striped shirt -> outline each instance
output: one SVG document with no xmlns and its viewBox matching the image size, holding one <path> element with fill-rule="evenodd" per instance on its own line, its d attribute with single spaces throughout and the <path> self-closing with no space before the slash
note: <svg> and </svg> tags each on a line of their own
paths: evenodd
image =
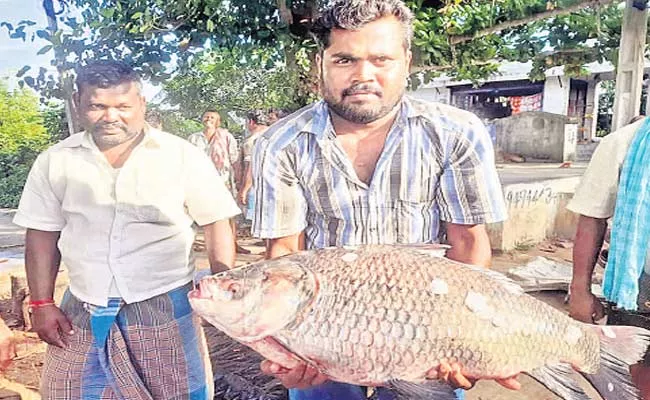
<svg viewBox="0 0 650 400">
<path fill-rule="evenodd" d="M 336 138 L 326 103 L 322 101 L 302 109 L 273 126 L 257 141 L 253 158 L 254 184 L 257 198 L 252 233 L 260 238 L 277 238 L 305 232 L 307 248 L 380 243 L 424 243 L 438 241 L 441 220 L 458 224 L 481 224 L 501 221 L 507 218 L 501 186 L 495 169 L 492 143 L 482 122 L 474 114 L 446 105 L 426 102 L 404 97 L 398 117 L 389 132 L 369 185 L 358 178 L 351 162 Z"/>
</svg>

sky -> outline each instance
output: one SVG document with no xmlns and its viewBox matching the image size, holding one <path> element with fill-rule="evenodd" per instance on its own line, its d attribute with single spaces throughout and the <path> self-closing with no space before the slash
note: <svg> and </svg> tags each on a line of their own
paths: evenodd
<svg viewBox="0 0 650 400">
<path fill-rule="evenodd" d="M 38 51 L 50 42 L 36 37 L 32 41 L 29 33 L 25 41 L 10 38 L 6 27 L 0 27 L 0 79 L 8 78 L 10 89 L 15 88 L 19 79 L 14 76 L 23 66 L 28 65 L 32 67 L 31 71 L 38 71 L 41 66 L 55 73 L 57 69 L 49 64 L 53 55 L 51 51 L 43 55 L 37 55 Z M 42 6 L 42 0 L 0 0 L 0 22 L 8 22 L 16 26 L 20 20 L 32 20 L 38 24 L 30 27 L 30 32 L 47 27 L 47 19 Z M 151 101 L 161 89 L 144 81 L 143 90 L 146 98 Z M 54 7 L 58 7 L 56 0 Z"/>
<path fill-rule="evenodd" d="M 5 26 L 0 29 L 0 77 L 9 77 L 10 85 L 17 83 L 16 72 L 25 65 L 31 66 L 33 70 L 38 71 L 39 67 L 44 67 L 52 70 L 56 70 L 50 64 L 50 60 L 51 54 L 37 55 L 38 50 L 49 43 L 37 37 L 32 43 L 29 35 L 24 43 L 21 39 L 11 39 Z M 20 20 L 31 20 L 37 23 L 38 28 L 47 26 L 47 20 L 41 5 L 41 0 L 0 0 L 0 22 L 9 22 L 15 26 Z"/>
</svg>

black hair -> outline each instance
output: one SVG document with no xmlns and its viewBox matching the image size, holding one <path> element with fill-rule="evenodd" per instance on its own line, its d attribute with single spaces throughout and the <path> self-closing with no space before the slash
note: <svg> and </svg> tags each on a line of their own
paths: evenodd
<svg viewBox="0 0 650 400">
<path fill-rule="evenodd" d="M 108 88 L 120 85 L 126 83 L 135 83 L 141 90 L 141 80 L 139 75 L 135 72 L 133 68 L 124 62 L 112 60 L 100 60 L 91 62 L 81 67 L 77 70 L 76 83 L 77 91 L 80 93 L 85 87 Z"/>
<path fill-rule="evenodd" d="M 414 18 L 412 11 L 400 0 L 337 0 L 334 4 L 326 9 L 315 22 L 311 30 L 319 46 L 321 51 L 327 49 L 330 44 L 330 36 L 332 29 L 356 30 L 369 23 L 384 17 L 392 16 L 398 19 L 402 25 L 404 30 L 404 42 L 405 48 L 410 49 L 413 28 L 412 27 L 412 22 Z"/>
</svg>

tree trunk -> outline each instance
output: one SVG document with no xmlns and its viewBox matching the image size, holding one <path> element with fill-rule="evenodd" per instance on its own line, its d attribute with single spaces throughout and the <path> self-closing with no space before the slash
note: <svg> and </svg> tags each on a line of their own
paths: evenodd
<svg viewBox="0 0 650 400">
<path fill-rule="evenodd" d="M 63 65 L 64 57 L 59 46 L 54 45 L 55 62 L 59 76 L 59 83 L 63 90 L 63 98 L 65 105 L 66 120 L 68 127 L 67 135 L 62 135 L 64 138 L 80 131 L 79 125 L 76 112 L 76 108 L 73 99 L 73 95 L 74 89 L 72 81 L 73 77 L 69 70 L 64 69 Z M 58 26 L 56 16 L 54 10 L 53 0 L 43 0 L 43 5 L 48 21 L 48 28 L 52 37 L 57 32 Z"/>
<path fill-rule="evenodd" d="M 25 330 L 31 330 L 31 323 L 27 309 L 29 301 L 29 292 L 26 276 L 16 276 L 14 275 L 10 276 L 11 288 L 11 297 L 12 301 L 11 308 L 11 315 L 15 318 L 17 327 L 24 327 Z"/>
</svg>

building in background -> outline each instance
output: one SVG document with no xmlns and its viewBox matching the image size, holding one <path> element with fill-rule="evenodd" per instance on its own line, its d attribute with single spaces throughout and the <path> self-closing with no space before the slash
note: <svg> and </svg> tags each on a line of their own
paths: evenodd
<svg viewBox="0 0 650 400">
<path fill-rule="evenodd" d="M 591 141 L 596 135 L 598 116 L 598 105 L 601 82 L 615 79 L 615 67 L 610 63 L 590 63 L 585 66 L 588 75 L 580 78 L 572 78 L 565 76 L 563 67 L 554 67 L 547 70 L 545 80 L 534 82 L 528 78 L 532 68 L 532 63 L 507 62 L 500 65 L 498 73 L 488 78 L 478 87 L 467 81 L 458 81 L 444 75 L 436 78 L 411 93 L 414 97 L 453 105 L 473 112 L 486 121 L 513 116 L 525 112 L 538 111 L 566 116 L 566 122 L 577 126 L 577 141 Z M 650 69 L 650 61 L 646 60 L 646 74 Z"/>
</svg>

